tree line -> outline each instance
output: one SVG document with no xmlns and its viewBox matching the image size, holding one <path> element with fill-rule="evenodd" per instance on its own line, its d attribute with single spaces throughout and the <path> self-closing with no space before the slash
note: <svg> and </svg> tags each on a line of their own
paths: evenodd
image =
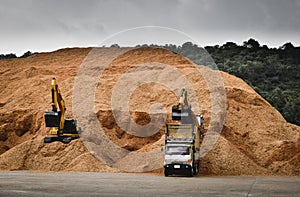
<svg viewBox="0 0 300 197">
<path fill-rule="evenodd" d="M 12 53 L 8 54 L 0 54 L 0 60 L 10 59 L 17 58 L 25 58 L 30 56 L 34 54 L 35 53 L 33 53 L 29 51 L 26 52 L 22 55 L 19 57 L 17 57 L 17 55 Z"/>
</svg>

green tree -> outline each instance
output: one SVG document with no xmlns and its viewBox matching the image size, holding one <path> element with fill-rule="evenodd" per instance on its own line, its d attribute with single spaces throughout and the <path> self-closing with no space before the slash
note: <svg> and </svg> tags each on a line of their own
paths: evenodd
<svg viewBox="0 0 300 197">
<path fill-rule="evenodd" d="M 260 46 L 259 42 L 251 38 L 249 40 L 244 42 L 244 46 L 248 48 L 258 49 Z"/>
</svg>

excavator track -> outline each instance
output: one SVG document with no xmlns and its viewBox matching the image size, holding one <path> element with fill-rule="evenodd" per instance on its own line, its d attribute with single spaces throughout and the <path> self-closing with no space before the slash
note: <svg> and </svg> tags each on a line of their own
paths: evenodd
<svg viewBox="0 0 300 197">
<path fill-rule="evenodd" d="M 79 138 L 80 137 L 76 137 L 60 136 L 46 136 L 44 139 L 44 143 L 51 143 L 57 141 L 59 141 L 65 144 L 69 144 L 72 140 Z"/>
</svg>

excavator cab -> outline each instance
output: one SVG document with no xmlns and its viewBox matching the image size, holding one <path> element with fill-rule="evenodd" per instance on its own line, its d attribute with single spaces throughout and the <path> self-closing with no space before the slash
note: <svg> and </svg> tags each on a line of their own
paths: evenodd
<svg viewBox="0 0 300 197">
<path fill-rule="evenodd" d="M 58 127 L 60 126 L 61 112 L 59 111 L 45 111 L 44 114 L 45 119 L 46 127 Z"/>
<path fill-rule="evenodd" d="M 182 120 L 189 117 L 189 109 L 181 108 L 183 107 L 178 107 L 178 105 L 174 105 L 173 107 L 172 105 L 172 120 Z"/>
</svg>

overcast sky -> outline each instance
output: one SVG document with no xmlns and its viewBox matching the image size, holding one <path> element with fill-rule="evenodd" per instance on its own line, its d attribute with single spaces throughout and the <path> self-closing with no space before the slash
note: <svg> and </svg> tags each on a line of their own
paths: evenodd
<svg viewBox="0 0 300 197">
<path fill-rule="evenodd" d="M 191 40 L 202 46 L 221 44 L 231 41 L 240 44 L 251 37 L 259 41 L 261 45 L 265 44 L 271 47 L 277 47 L 291 41 L 294 45 L 300 46 L 300 0 L 146 0 L 37 0 L 0 0 L 0 54 L 13 53 L 20 55 L 29 50 L 33 52 L 51 51 L 66 47 L 102 46 L 117 42 L 122 45 L 132 45 L 144 43 L 155 43 L 162 44 L 172 42 L 176 44 Z"/>
</svg>

